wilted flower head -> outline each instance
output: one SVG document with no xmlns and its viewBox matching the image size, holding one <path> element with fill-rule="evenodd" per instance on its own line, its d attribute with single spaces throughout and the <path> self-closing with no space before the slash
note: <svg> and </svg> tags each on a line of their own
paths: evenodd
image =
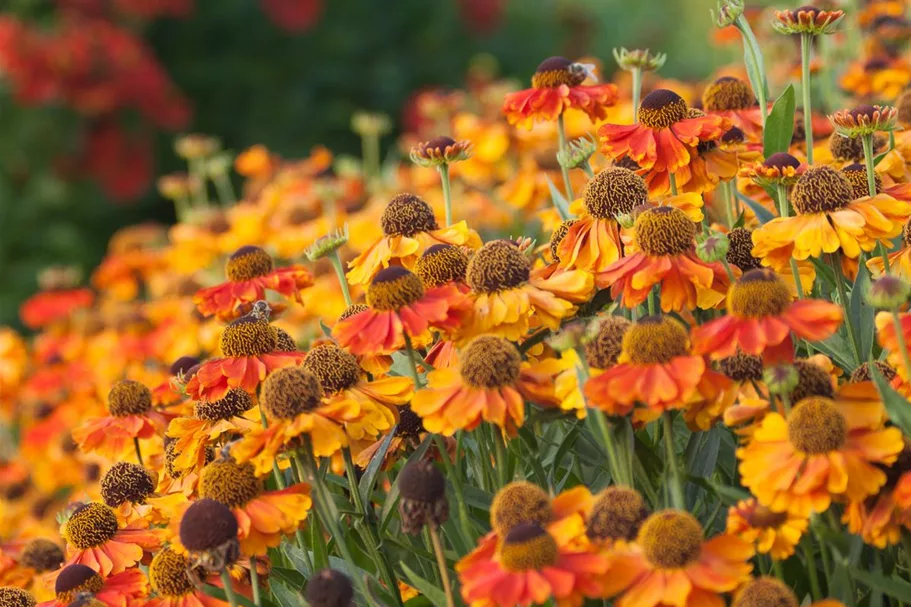
<svg viewBox="0 0 911 607">
<path fill-rule="evenodd" d="M 804 6 L 796 9 L 779 10 L 775 12 L 775 19 L 772 23 L 773 28 L 780 33 L 788 35 L 799 34 L 814 36 L 822 34 L 830 34 L 836 31 L 837 26 L 844 16 L 844 11 L 838 10 L 824 10 L 811 6 Z"/>
<path fill-rule="evenodd" d="M 308 259 L 313 262 L 326 257 L 332 254 L 347 243 L 349 238 L 349 233 L 347 224 L 340 230 L 336 230 L 318 239 L 305 250 L 305 254 Z"/>
<path fill-rule="evenodd" d="M 568 169 L 579 168 L 587 164 L 592 155 L 597 151 L 598 146 L 597 141 L 592 137 L 586 136 L 570 142 L 567 148 L 559 151 L 557 154 L 557 159 L 562 166 Z"/>
<path fill-rule="evenodd" d="M 656 71 L 662 67 L 666 61 L 667 55 L 663 53 L 652 54 L 649 49 L 636 49 L 630 50 L 623 47 L 619 49 L 613 48 L 613 55 L 620 68 L 627 71 L 639 70 L 645 72 Z"/>
<path fill-rule="evenodd" d="M 836 132 L 843 137 L 855 137 L 872 134 L 881 131 L 891 131 L 896 129 L 898 112 L 894 106 L 868 105 L 864 104 L 850 110 L 840 110 L 829 116 L 830 120 L 835 128 Z"/>
<path fill-rule="evenodd" d="M 889 310 L 897 309 L 906 303 L 911 295 L 911 284 L 896 276 L 888 275 L 875 281 L 871 286 L 867 298 L 870 304 L 877 308 Z"/>
<path fill-rule="evenodd" d="M 423 167 L 436 167 L 449 164 L 471 158 L 473 144 L 468 140 L 461 140 L 457 141 L 447 136 L 441 136 L 415 145 L 410 152 L 410 159 L 416 164 Z"/>
</svg>

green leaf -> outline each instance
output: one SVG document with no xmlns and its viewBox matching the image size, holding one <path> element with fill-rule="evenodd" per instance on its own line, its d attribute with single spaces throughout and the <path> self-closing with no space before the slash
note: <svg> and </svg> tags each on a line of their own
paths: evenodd
<svg viewBox="0 0 911 607">
<path fill-rule="evenodd" d="M 446 596 L 443 591 L 438 588 L 432 583 L 422 578 L 418 575 L 405 563 L 401 563 L 400 565 L 409 583 L 430 601 L 434 605 L 446 605 Z"/>
<path fill-rule="evenodd" d="M 281 580 L 291 588 L 298 589 L 302 588 L 306 580 L 305 573 L 304 571 L 282 567 L 273 566 L 269 574 Z"/>
<path fill-rule="evenodd" d="M 850 352 L 851 350 L 842 331 L 821 342 L 814 342 L 813 347 L 825 354 L 837 362 L 842 368 L 849 369 L 855 368 L 856 364 Z"/>
<path fill-rule="evenodd" d="M 307 561 L 300 548 L 292 543 L 284 541 L 281 546 L 282 551 L 296 571 L 303 575 L 305 578 L 309 578 L 313 573 L 307 565 Z"/>
<path fill-rule="evenodd" d="M 283 583 L 273 579 L 270 583 L 270 589 L 279 607 L 297 607 L 302 604 L 303 598 L 299 592 L 286 587 Z"/>
<path fill-rule="evenodd" d="M 738 191 L 735 193 L 738 199 L 739 199 L 751 209 L 761 224 L 767 223 L 776 217 L 770 212 L 766 208 L 756 201 Z"/>
<path fill-rule="evenodd" d="M 870 287 L 870 273 L 865 264 L 861 263 L 858 267 L 858 273 L 851 292 L 849 308 L 853 325 L 859 332 L 861 344 L 861 360 L 869 360 L 873 347 L 875 330 L 874 323 L 875 310 L 866 300 L 866 294 Z"/>
<path fill-rule="evenodd" d="M 218 587 L 208 584 L 204 584 L 201 589 L 203 593 L 226 603 L 227 603 L 227 597 L 223 588 Z M 238 605 L 242 605 L 244 607 L 257 607 L 253 602 L 237 592 L 234 593 Z"/>
<path fill-rule="evenodd" d="M 907 435 L 911 435 L 911 404 L 900 394 L 891 387 L 875 365 L 870 365 L 871 376 L 883 400 L 884 405 L 891 421 L 897 425 Z"/>
<path fill-rule="evenodd" d="M 549 188 L 553 203 L 563 221 L 570 219 L 572 215 L 569 210 L 570 201 L 567 201 L 564 195 L 555 185 L 552 181 L 549 176 L 545 175 L 546 180 Z"/>
<path fill-rule="evenodd" d="M 852 567 L 850 570 L 854 578 L 872 589 L 877 589 L 890 596 L 903 602 L 907 602 L 911 601 L 911 584 L 897 577 L 887 577 L 878 572 L 867 571 Z"/>
<path fill-rule="evenodd" d="M 389 431 L 376 452 L 370 461 L 360 481 L 358 489 L 363 504 L 368 508 L 371 501 L 371 497 L 378 473 L 380 470 L 395 434 L 396 426 Z"/>
<path fill-rule="evenodd" d="M 331 337 L 331 332 L 332 332 L 331 328 L 326 325 L 321 318 L 319 321 L 319 325 L 325 337 Z"/>
<path fill-rule="evenodd" d="M 796 95 L 793 85 L 789 85 L 782 94 L 775 102 L 767 120 L 764 135 L 764 144 L 763 153 L 766 158 L 776 153 L 785 152 L 789 149 L 794 129 L 794 118 L 796 107 Z"/>
<path fill-rule="evenodd" d="M 889 131 L 889 146 L 886 151 L 874 157 L 874 166 L 876 166 L 891 152 L 895 149 L 896 144 L 894 131 Z"/>
</svg>

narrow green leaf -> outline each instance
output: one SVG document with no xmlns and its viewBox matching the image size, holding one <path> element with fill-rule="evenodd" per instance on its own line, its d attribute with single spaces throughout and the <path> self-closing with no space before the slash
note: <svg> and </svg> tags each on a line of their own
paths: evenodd
<svg viewBox="0 0 911 607">
<path fill-rule="evenodd" d="M 867 571 L 856 568 L 851 568 L 851 573 L 855 579 L 861 582 L 872 589 L 877 589 L 890 596 L 901 601 L 906 602 L 911 601 L 911 583 L 896 577 L 887 577 L 878 572 Z"/>
<path fill-rule="evenodd" d="M 304 572 L 284 567 L 273 566 L 270 571 L 270 575 L 282 580 L 289 588 L 296 589 L 302 588 L 307 578 L 305 577 Z"/>
<path fill-rule="evenodd" d="M 545 176 L 552 199 L 552 201 L 560 216 L 563 221 L 570 219 L 572 215 L 569 210 L 570 201 L 567 201 L 564 195 L 555 185 L 552 181 L 549 176 L 545 175 Z"/>
<path fill-rule="evenodd" d="M 276 580 L 271 580 L 269 587 L 279 607 L 297 607 L 302 604 L 303 598 L 300 593 L 287 587 L 282 583 Z"/>
<path fill-rule="evenodd" d="M 737 198 L 739 199 L 751 209 L 761 224 L 767 223 L 776 217 L 776 216 L 759 203 L 751 198 L 738 191 L 736 193 Z"/>
<path fill-rule="evenodd" d="M 378 473 L 384 461 L 392 441 L 395 436 L 395 432 L 397 425 L 389 431 L 376 452 L 370 461 L 361 478 L 358 488 L 362 502 L 368 509 L 371 502 L 371 497 Z"/>
<path fill-rule="evenodd" d="M 319 325 L 325 337 L 331 337 L 331 332 L 332 332 L 331 328 L 326 325 L 321 318 L 319 321 Z"/>
<path fill-rule="evenodd" d="M 281 549 L 282 551 L 296 571 L 303 575 L 305 578 L 309 578 L 313 573 L 307 565 L 307 561 L 300 548 L 290 542 L 282 542 Z"/>
<path fill-rule="evenodd" d="M 833 335 L 829 338 L 822 342 L 814 342 L 813 347 L 825 354 L 837 362 L 842 367 L 848 369 L 852 369 L 856 364 L 850 353 L 850 347 L 842 331 Z"/>
<path fill-rule="evenodd" d="M 446 605 L 446 596 L 443 591 L 436 587 L 436 585 L 424 579 L 418 575 L 405 563 L 401 563 L 400 565 L 404 573 L 410 584 L 430 601 L 434 605 Z"/>
<path fill-rule="evenodd" d="M 854 283 L 850 297 L 850 312 L 853 326 L 858 328 L 861 344 L 861 360 L 868 360 L 872 353 L 875 331 L 874 322 L 875 310 L 866 300 L 866 295 L 871 283 L 870 273 L 865 264 L 861 263 L 858 267 L 858 273 Z"/>
<path fill-rule="evenodd" d="M 773 154 L 788 151 L 793 135 L 794 127 L 794 117 L 796 109 L 796 95 L 793 85 L 789 85 L 775 102 L 767 120 L 764 135 L 764 156 L 767 158 Z"/>
<path fill-rule="evenodd" d="M 884 405 L 891 421 L 895 424 L 907 435 L 911 435 L 911 404 L 900 394 L 891 387 L 875 365 L 870 365 L 871 376 L 883 400 Z"/>
<path fill-rule="evenodd" d="M 874 166 L 876 166 L 891 152 L 895 149 L 896 144 L 894 131 L 890 131 L 889 136 L 889 146 L 886 151 L 874 157 Z"/>
</svg>

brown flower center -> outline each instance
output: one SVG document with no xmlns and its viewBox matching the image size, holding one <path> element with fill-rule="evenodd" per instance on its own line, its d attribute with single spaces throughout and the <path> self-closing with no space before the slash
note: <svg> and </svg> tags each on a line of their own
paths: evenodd
<svg viewBox="0 0 911 607">
<path fill-rule="evenodd" d="M 847 438 L 848 428 L 846 418 L 840 413 L 832 400 L 820 397 L 812 397 L 802 401 L 794 408 L 787 421 L 789 441 L 798 450 L 811 455 L 825 453 L 837 450 L 843 446 Z"/>
<path fill-rule="evenodd" d="M 262 384 L 261 405 L 269 416 L 279 419 L 293 419 L 299 415 L 317 409 L 320 405 L 323 394 L 319 381 L 315 375 L 303 367 L 286 367 L 277 370 L 270 374 Z"/>
<path fill-rule="evenodd" d="M 144 385 L 139 382 L 131 380 L 120 380 L 113 385 L 108 396 L 108 409 L 114 417 L 123 417 L 133 415 L 143 415 L 151 409 L 152 399 L 150 390 Z"/>
<path fill-rule="evenodd" d="M 354 356 L 333 344 L 321 344 L 311 349 L 307 354 L 302 366 L 316 376 L 324 393 L 328 395 L 332 395 L 356 385 L 360 379 L 361 370 Z"/>
<path fill-rule="evenodd" d="M 535 73 L 532 77 L 532 88 L 553 88 L 561 85 L 576 86 L 582 83 L 586 78 L 585 70 L 577 64 L 564 57 L 556 56 L 547 59 L 540 63 Z"/>
<path fill-rule="evenodd" d="M 528 281 L 530 276 L 530 264 L 524 253 L 512 242 L 504 240 L 496 240 L 486 244 L 471 257 L 467 269 L 467 282 L 475 292 L 489 293 L 517 287 Z"/>
<path fill-rule="evenodd" d="M 497 389 L 515 384 L 520 374 L 521 364 L 521 355 L 515 346 L 507 340 L 496 336 L 483 335 L 477 337 L 470 342 L 461 353 L 461 375 L 466 384 L 474 388 L 487 389 Z"/>
<path fill-rule="evenodd" d="M 727 357 L 719 361 L 719 368 L 723 374 L 737 381 L 761 380 L 763 375 L 763 363 L 760 356 L 746 354 L 738 350 L 733 356 Z"/>
<path fill-rule="evenodd" d="M 558 249 L 561 243 L 568 233 L 569 229 L 579 220 L 574 219 L 570 219 L 561 222 L 553 232 L 550 239 L 549 248 L 553 259 L 556 263 L 560 261 Z"/>
<path fill-rule="evenodd" d="M 622 343 L 622 352 L 629 361 L 635 364 L 661 364 L 666 363 L 678 356 L 686 356 L 689 352 L 690 342 L 688 334 L 685 328 L 679 321 L 667 316 L 649 316 L 641 319 L 630 327 L 624 335 Z"/>
<path fill-rule="evenodd" d="M 277 334 L 274 328 L 265 321 L 249 316 L 244 316 L 231 322 L 225 327 L 220 340 L 220 345 L 223 355 L 230 357 L 256 356 L 275 352 L 277 345 Z"/>
<path fill-rule="evenodd" d="M 147 497 L 155 491 L 155 483 L 153 477 L 146 469 L 139 465 L 126 462 L 116 462 L 104 475 L 101 480 L 101 495 L 105 503 L 111 507 L 116 507 L 126 502 L 139 504 L 144 503 Z"/>
<path fill-rule="evenodd" d="M 428 248 L 418 260 L 415 265 L 415 273 L 420 279 L 426 288 L 432 288 L 452 282 L 464 282 L 468 264 L 468 257 L 459 247 L 447 244 L 437 244 Z"/>
<path fill-rule="evenodd" d="M 791 402 L 795 404 L 806 398 L 814 396 L 821 396 L 827 398 L 834 398 L 834 393 L 831 378 L 828 372 L 818 365 L 806 360 L 796 360 L 793 364 L 798 373 L 798 383 L 790 395 Z"/>
<path fill-rule="evenodd" d="M 735 228 L 728 233 L 729 249 L 726 258 L 727 262 L 738 267 L 745 272 L 752 269 L 757 269 L 761 267 L 761 260 L 752 255 L 753 244 L 752 235 L 752 231 L 744 228 Z"/>
<path fill-rule="evenodd" d="M 752 527 L 765 529 L 770 528 L 777 528 L 787 521 L 788 517 L 787 512 L 776 512 L 758 503 L 755 508 L 748 518 L 749 523 Z"/>
<path fill-rule="evenodd" d="M 199 485 L 199 497 L 213 499 L 233 509 L 241 507 L 262 493 L 263 489 L 262 483 L 255 476 L 253 466 L 249 464 L 239 464 L 230 459 L 214 461 L 205 466 L 201 471 Z"/>
<path fill-rule="evenodd" d="M 245 391 L 239 388 L 235 388 L 228 391 L 223 398 L 213 401 L 199 401 L 194 406 L 194 414 L 197 419 L 213 421 L 225 420 L 229 420 L 235 416 L 239 416 L 253 407 L 253 403 L 249 394 Z"/>
<path fill-rule="evenodd" d="M 439 229 L 432 209 L 428 203 L 416 195 L 404 193 L 394 197 L 388 204 L 381 217 L 381 225 L 383 232 L 386 236 L 403 236 L 410 237 L 420 232 L 428 232 Z"/>
<path fill-rule="evenodd" d="M 723 77 L 718 79 L 706 89 L 703 95 L 703 104 L 706 111 L 715 112 L 746 109 L 756 105 L 756 100 L 748 84 L 740 79 L 731 77 Z"/>
<path fill-rule="evenodd" d="M 628 214 L 636 207 L 648 201 L 648 189 L 643 179 L 631 170 L 619 167 L 608 167 L 597 174 L 588 182 L 583 193 L 584 204 L 588 213 L 594 217 L 604 219 L 612 219 L 620 215 Z"/>
<path fill-rule="evenodd" d="M 799 214 L 822 213 L 831 212 L 842 208 L 851 202 L 853 198 L 853 188 L 850 181 L 840 172 L 828 166 L 817 166 L 810 168 L 802 175 L 793 188 L 791 201 L 795 209 Z"/>
<path fill-rule="evenodd" d="M 622 344 L 624 336 L 632 324 L 629 320 L 621 316 L 609 316 L 601 321 L 598 327 L 598 333 L 585 346 L 586 357 L 589 365 L 598 369 L 606 369 L 615 364 L 622 350 Z"/>
<path fill-rule="evenodd" d="M 793 591 L 784 583 L 776 578 L 768 577 L 761 577 L 752 580 L 742 587 L 733 600 L 732 607 L 798 607 L 799 603 Z"/>
<path fill-rule="evenodd" d="M 508 571 L 517 572 L 532 570 L 538 570 L 556 563 L 558 556 L 558 548 L 554 539 L 541 527 L 535 524 L 521 524 L 508 531 L 499 550 L 499 557 L 501 565 Z"/>
<path fill-rule="evenodd" d="M 651 129 L 662 129 L 667 128 L 678 122 L 687 118 L 687 106 L 683 98 L 672 91 L 664 89 L 657 89 L 648 94 L 642 101 L 638 110 L 638 118 L 640 123 Z"/>
<path fill-rule="evenodd" d="M 638 534 L 638 540 L 648 561 L 656 567 L 664 569 L 675 569 L 685 567 L 697 559 L 701 552 L 703 541 L 703 531 L 698 521 L 689 513 L 676 510 L 665 510 L 649 516 L 642 525 Z"/>
<path fill-rule="evenodd" d="M 597 496 L 588 519 L 586 533 L 590 539 L 602 541 L 613 540 L 625 540 L 630 541 L 636 538 L 640 527 L 649 514 L 648 507 L 640 494 L 632 488 L 614 485 L 603 491 Z"/>
<path fill-rule="evenodd" d="M 522 480 L 505 485 L 494 497 L 490 511 L 490 520 L 493 530 L 502 537 L 517 525 L 524 523 L 534 523 L 542 526 L 550 523 L 554 516 L 549 496 L 541 487 Z"/>
<path fill-rule="evenodd" d="M 115 536 L 119 528 L 117 518 L 113 510 L 106 505 L 96 502 L 91 502 L 82 505 L 74 511 L 64 527 L 64 538 L 78 550 L 84 550 L 102 545 Z"/>
<path fill-rule="evenodd" d="M 853 198 L 856 199 L 869 196 L 869 184 L 868 184 L 866 167 L 861 164 L 852 164 L 843 168 L 842 172 L 851 184 L 853 189 Z M 876 192 L 881 194 L 883 186 L 883 182 L 882 177 L 878 174 L 874 173 L 874 180 Z"/>
<path fill-rule="evenodd" d="M 154 557 L 149 567 L 149 579 L 152 589 L 159 595 L 166 597 L 181 597 L 194 591 L 194 586 L 188 574 L 190 563 L 187 558 L 168 547 L 164 547 Z"/>
<path fill-rule="evenodd" d="M 687 217 L 681 210 L 668 206 L 662 206 L 647 209 L 639 214 L 634 224 L 636 242 L 645 254 L 653 256 L 676 255 L 684 252 L 692 247 L 696 233 L 696 224 Z"/>
<path fill-rule="evenodd" d="M 783 313 L 791 303 L 791 296 L 788 287 L 772 269 L 755 269 L 749 271 L 737 282 L 733 284 L 729 290 L 727 304 L 729 312 L 743 318 L 761 318 L 771 316 L 777 316 Z"/>
<path fill-rule="evenodd" d="M 79 594 L 84 593 L 94 594 L 100 591 L 104 585 L 104 581 L 101 576 L 88 566 L 80 564 L 71 564 L 62 569 L 55 582 L 55 592 L 57 601 L 66 605 L 73 601 Z"/>
<path fill-rule="evenodd" d="M 273 271 L 274 265 L 271 256 L 260 247 L 252 246 L 244 246 L 235 251 L 228 259 L 225 269 L 228 279 L 233 282 L 242 282 L 266 275 Z"/>
</svg>

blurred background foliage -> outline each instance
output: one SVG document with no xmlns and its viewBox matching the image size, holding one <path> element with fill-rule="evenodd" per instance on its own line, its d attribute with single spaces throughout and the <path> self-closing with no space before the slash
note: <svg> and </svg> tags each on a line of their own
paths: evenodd
<svg viewBox="0 0 911 607">
<path fill-rule="evenodd" d="M 233 151 L 261 142 L 285 157 L 303 156 L 318 142 L 337 152 L 358 153 L 359 141 L 349 128 L 352 112 L 363 109 L 386 112 L 401 130 L 411 94 L 426 87 L 460 87 L 473 58 L 484 52 L 495 59 L 500 75 L 526 83 L 540 60 L 555 54 L 600 58 L 606 78 L 614 68 L 610 50 L 618 46 L 649 48 L 669 54 L 662 76 L 703 80 L 719 65 L 737 58 L 734 50 L 709 46 L 713 0 L 388 0 L 51 0 L 4 0 L 0 15 L 0 323 L 15 323 L 19 303 L 37 289 L 38 271 L 51 264 L 70 263 L 83 269 L 84 282 L 103 254 L 109 237 L 117 228 L 146 220 L 173 222 L 173 209 L 154 189 L 154 175 L 182 168 L 171 147 L 178 132 L 199 132 L 216 135 Z M 106 78 L 123 78 L 107 61 L 142 72 L 142 80 L 131 83 L 127 102 L 106 104 Z M 67 74 L 66 88 L 47 90 L 41 79 Z M 48 59 L 40 46 L 64 37 Z M 77 69 L 88 47 L 94 55 L 85 67 Z M 114 26 L 102 36 L 92 28 Z M 101 83 L 87 95 L 79 88 Z"/>
</svg>

